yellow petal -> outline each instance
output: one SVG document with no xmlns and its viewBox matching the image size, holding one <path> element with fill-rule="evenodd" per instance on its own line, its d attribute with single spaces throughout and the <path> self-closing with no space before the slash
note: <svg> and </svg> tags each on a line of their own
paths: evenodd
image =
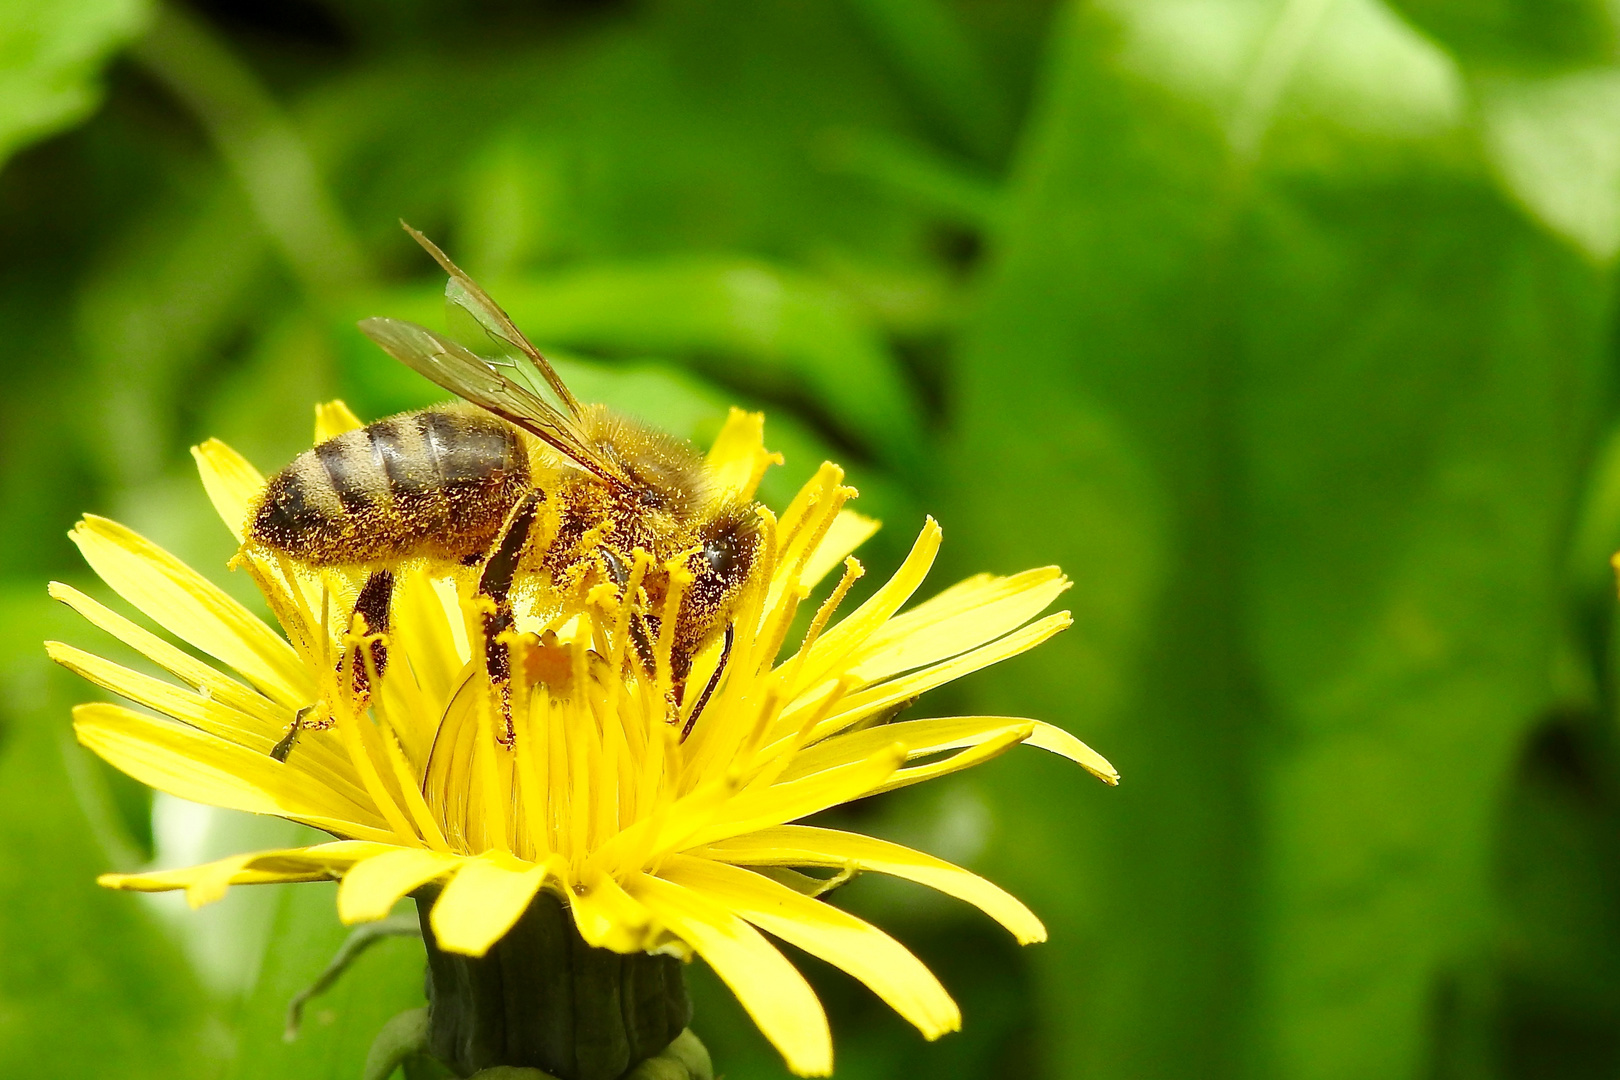
<svg viewBox="0 0 1620 1080">
<path fill-rule="evenodd" d="M 284 705 L 297 708 L 311 701 L 312 680 L 291 646 L 243 606 L 163 549 L 123 526 L 104 518 L 88 516 L 69 534 L 95 572 L 122 597 L 184 641 L 230 665 L 261 690 Z"/>
<path fill-rule="evenodd" d="M 212 696 L 137 672 L 75 647 L 54 641 L 46 641 L 46 650 L 50 659 L 91 682 L 125 698 L 245 747 L 267 753 L 280 738 L 286 727 L 267 726 L 258 718 L 228 707 Z"/>
<path fill-rule="evenodd" d="M 344 872 L 355 863 L 395 849 L 393 845 L 359 840 L 339 840 L 299 848 L 268 851 L 257 856 L 249 868 L 256 872 L 279 872 L 303 867 L 308 868 L 323 867 L 329 872 Z"/>
<path fill-rule="evenodd" d="M 627 893 L 609 874 L 597 874 L 583 893 L 575 892 L 570 901 L 573 917 L 583 939 L 590 945 L 623 953 L 630 953 L 645 949 L 655 928 L 649 911 Z"/>
<path fill-rule="evenodd" d="M 905 747 L 892 744 L 864 759 L 792 781 L 747 789 L 723 805 L 717 818 L 678 841 L 677 848 L 684 849 L 798 819 L 861 796 L 887 780 L 906 759 Z"/>
<path fill-rule="evenodd" d="M 177 648 L 70 586 L 53 581 L 48 588 L 51 597 L 65 604 L 92 623 L 193 687 L 228 706 L 250 714 L 260 723 L 273 730 L 284 730 L 291 721 L 294 711 L 276 703 Z"/>
<path fill-rule="evenodd" d="M 417 848 L 394 848 L 355 864 L 343 877 L 338 894 L 339 918 L 346 924 L 384 919 L 402 897 L 430 881 L 448 872 L 464 859 L 459 856 Z"/>
<path fill-rule="evenodd" d="M 1005 717 L 952 717 L 896 722 L 830 738 L 799 752 L 781 773 L 778 782 L 786 782 L 867 758 L 888 746 L 899 743 L 905 747 L 908 761 L 953 750 L 968 748 L 1014 733 L 1032 734 L 1034 721 Z"/>
<path fill-rule="evenodd" d="M 194 910 L 223 898 L 232 880 L 253 858 L 253 852 L 233 856 L 193 869 L 191 879 L 186 886 L 186 897 L 188 905 Z"/>
<path fill-rule="evenodd" d="M 403 575 L 396 593 L 393 635 L 409 658 L 413 675 L 428 700 L 430 710 L 436 715 L 443 712 L 465 664 L 465 659 L 459 650 L 455 635 L 456 624 L 460 622 L 459 611 L 453 624 L 450 618 L 444 600 L 433 581 L 426 572 L 418 570 Z"/>
<path fill-rule="evenodd" d="M 1068 612 L 1060 612 L 1018 630 L 984 646 L 914 673 L 884 682 L 844 698 L 812 735 L 812 739 L 823 738 L 868 717 L 913 699 L 924 692 L 1031 649 L 1068 627 L 1072 621 Z M 814 708 L 817 698 L 812 693 L 793 709 L 785 711 L 777 726 L 782 730 L 795 731 L 804 714 Z"/>
<path fill-rule="evenodd" d="M 191 449 L 205 489 L 217 512 L 239 542 L 243 541 L 249 506 L 264 488 L 265 480 L 255 467 L 228 445 L 216 439 L 211 439 Z"/>
<path fill-rule="evenodd" d="M 1054 566 L 1009 577 L 974 580 L 970 586 L 950 589 L 889 621 L 851 656 L 850 676 L 865 684 L 946 659 L 1012 632 L 1046 609 L 1071 584 Z"/>
<path fill-rule="evenodd" d="M 809 557 L 801 576 L 801 585 L 812 589 L 850 554 L 879 530 L 882 522 L 848 509 L 840 509 L 820 543 Z"/>
<path fill-rule="evenodd" d="M 196 730 L 145 715 L 118 705 L 95 703 L 74 708 L 74 726 L 80 742 L 119 769 L 147 785 L 184 799 L 227 808 L 286 817 L 356 838 L 389 842 L 394 836 L 375 812 L 351 803 L 295 767 Z"/>
<path fill-rule="evenodd" d="M 319 404 L 315 408 L 314 443 L 320 444 L 347 432 L 364 426 L 362 422 L 340 398 Z"/>
<path fill-rule="evenodd" d="M 823 680 L 887 621 L 915 592 L 931 568 L 938 551 L 942 534 L 938 524 L 930 517 L 899 570 L 854 612 L 823 633 L 807 657 L 798 675 L 797 686 L 787 689 L 794 694 Z"/>
<path fill-rule="evenodd" d="M 891 777 L 863 793 L 861 797 L 880 794 L 927 781 L 979 765 L 1000 755 L 1028 738 L 1032 731 L 1032 726 L 1026 724 L 1017 729 L 986 740 L 946 758 L 932 761 L 920 766 L 899 769 Z"/>
<path fill-rule="evenodd" d="M 675 855 L 660 868 L 659 876 L 699 893 L 764 930 L 840 968 L 866 984 L 930 1040 L 961 1027 L 960 1012 L 939 982 L 919 960 L 891 937 L 871 925 L 827 903 L 806 897 L 758 874 L 708 860 Z"/>
<path fill-rule="evenodd" d="M 771 464 L 783 464 L 782 455 L 765 450 L 763 434 L 764 413 L 752 413 L 733 407 L 725 424 L 707 456 L 707 462 L 717 496 L 744 501 L 751 500 L 764 473 Z"/>
<path fill-rule="evenodd" d="M 185 889 L 187 894 L 188 905 L 195 909 L 222 897 L 232 879 L 251 856 L 251 854 L 232 856 L 220 862 L 177 870 L 161 871 L 138 874 L 103 874 L 98 877 L 97 883 L 105 888 L 139 892 L 164 892 Z M 295 876 L 289 880 L 307 880 Z"/>
<path fill-rule="evenodd" d="M 228 708 L 209 695 L 191 691 L 137 672 L 59 642 L 46 642 L 48 656 L 56 662 L 92 682 L 126 698 L 250 750 L 268 754 L 285 732 L 287 724 L 267 729 L 253 717 Z M 348 760 L 332 753 L 330 748 L 313 739 L 305 739 L 295 767 L 336 792 L 355 806 L 368 806 L 370 799 L 358 782 Z"/>
<path fill-rule="evenodd" d="M 293 712 L 208 666 L 66 585 L 51 583 L 50 594 L 190 685 L 194 694 L 68 646 L 47 642 L 48 653 L 58 662 L 111 691 L 244 746 L 268 752 L 292 724 Z M 330 741 L 312 732 L 301 739 L 298 766 L 361 806 L 369 801 L 348 758 Z"/>
<path fill-rule="evenodd" d="M 138 874 L 103 874 L 97 882 L 105 887 L 129 891 L 158 892 L 185 889 L 190 907 L 196 908 L 220 899 L 230 885 L 301 882 L 327 879 L 341 872 L 343 868 L 372 851 L 381 850 L 378 845 L 347 841 L 310 847 L 243 853 L 200 866 Z"/>
<path fill-rule="evenodd" d="M 675 849 L 683 840 L 714 820 L 739 789 L 739 782 L 735 776 L 725 775 L 701 784 L 675 802 L 638 821 L 611 837 L 590 856 L 589 867 L 607 872 L 617 869 L 640 869 L 645 855 L 650 852 L 661 852 Z"/>
<path fill-rule="evenodd" d="M 1028 745 L 1041 748 L 1075 762 L 1112 787 L 1119 783 L 1120 775 L 1110 762 L 1067 731 L 1045 722 L 1035 721 L 1034 731 L 1026 741 Z"/>
<path fill-rule="evenodd" d="M 430 923 L 439 945 L 446 951 L 481 957 L 517 921 L 544 882 L 545 867 L 522 862 L 504 853 L 489 853 L 482 856 L 464 860 L 434 905 L 430 915 Z"/>
<path fill-rule="evenodd" d="M 832 1072 L 832 1045 L 825 1013 L 810 986 L 786 958 L 755 930 L 721 905 L 674 883 L 639 874 L 627 884 L 627 890 L 653 913 L 654 917 L 693 947 L 728 985 L 768 1039 L 779 1049 L 791 1071 L 800 1076 L 826 1076 Z"/>
<path fill-rule="evenodd" d="M 990 882 L 960 867 L 899 845 L 858 834 L 801 825 L 785 825 L 713 843 L 687 854 L 743 866 L 819 867 L 873 871 L 915 881 L 972 904 L 1006 927 L 1022 944 L 1044 941 L 1047 933 L 1038 919 L 1018 900 Z"/>
</svg>

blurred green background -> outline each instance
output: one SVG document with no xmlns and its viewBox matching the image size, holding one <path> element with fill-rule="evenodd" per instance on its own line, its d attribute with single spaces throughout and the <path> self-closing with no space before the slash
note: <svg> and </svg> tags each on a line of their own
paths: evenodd
<svg viewBox="0 0 1620 1080">
<path fill-rule="evenodd" d="M 946 564 L 934 580 L 1057 562 L 1075 579 L 1073 631 L 924 707 L 1032 714 L 1065 725 L 1112 758 L 1126 778 L 1116 791 L 1029 750 L 955 780 L 848 808 L 845 819 L 979 868 L 1032 903 L 1053 940 L 1022 951 L 978 914 L 910 887 L 863 878 L 838 895 L 922 954 L 964 1005 L 966 1029 L 931 1046 L 841 974 L 803 960 L 832 1014 L 840 1078 L 1620 1078 L 1620 810 L 1613 552 L 1620 544 L 1614 266 L 1620 247 L 1620 8 L 1607 0 L 265 0 L 3 0 L 0 10 L 0 745 L 0 1076 L 351 1080 L 384 1019 L 421 1001 L 420 943 L 389 941 L 312 1009 L 302 1039 L 281 1041 L 282 1010 L 342 941 L 329 885 L 238 890 L 214 908 L 97 891 L 93 875 L 295 840 L 295 828 L 154 799 L 72 745 L 66 709 L 90 692 L 44 664 L 43 636 L 102 644 L 45 601 L 47 577 L 89 584 L 63 533 L 85 509 L 120 517 L 221 577 L 232 546 L 195 482 L 186 447 L 216 434 L 272 470 L 308 443 L 312 402 L 341 394 L 369 418 L 438 397 L 352 329 L 357 316 L 437 318 L 442 279 L 397 227 L 402 216 L 438 239 L 506 304 L 581 391 L 704 441 L 732 403 L 768 409 L 770 441 L 790 459 L 765 492 L 778 505 L 824 456 L 843 461 L 885 529 L 865 553 L 874 571 L 891 569 L 927 510 L 946 526 Z M 731 1080 L 783 1076 L 780 1062 L 709 973 L 693 967 L 699 1031 Z"/>
</svg>

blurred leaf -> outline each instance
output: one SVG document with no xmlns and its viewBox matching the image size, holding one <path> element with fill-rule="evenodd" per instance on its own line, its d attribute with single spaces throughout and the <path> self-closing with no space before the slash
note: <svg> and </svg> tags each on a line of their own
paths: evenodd
<svg viewBox="0 0 1620 1080">
<path fill-rule="evenodd" d="M 149 13 L 150 0 L 77 0 L 68 4 L 54 0 L 6 0 L 0 8 L 0 164 L 26 144 L 81 121 L 96 107 L 100 98 L 99 73 L 108 55 L 139 34 Z"/>
<path fill-rule="evenodd" d="M 618 355 L 686 356 L 693 365 L 730 385 L 803 398 L 833 429 L 872 450 L 892 469 L 916 469 L 921 456 L 922 420 L 903 373 L 870 320 L 845 294 L 813 277 L 743 258 L 693 256 L 631 263 L 602 263 L 544 278 L 525 278 L 489 283 L 491 292 L 541 348 L 558 347 Z M 367 298 L 364 307 L 431 325 L 443 323 L 441 292 L 424 291 Z M 365 344 L 354 334 L 344 335 L 358 349 Z M 376 351 L 365 345 L 364 353 L 372 363 Z"/>
<path fill-rule="evenodd" d="M 1408 16 L 1419 28 L 1452 49 L 1465 63 L 1484 68 L 1543 68 L 1615 59 L 1620 40 L 1613 6 L 1601 0 L 1395 0 L 1394 6 Z"/>
<path fill-rule="evenodd" d="M 256 986 L 237 1017 L 237 1056 L 228 1080 L 286 1080 L 354 1080 L 361 1075 L 367 1052 L 378 1032 L 394 1015 L 423 1003 L 425 960 L 420 941 L 402 938 L 381 941 L 365 952 L 330 990 L 308 1003 L 299 1037 L 289 1043 L 282 1038 L 289 1001 L 317 979 L 350 932 L 337 919 L 334 884 L 305 884 L 264 887 L 274 891 L 272 920 L 263 964 Z"/>
<path fill-rule="evenodd" d="M 258 225 L 318 304 L 331 291 L 356 284 L 367 274 L 363 258 L 324 185 L 303 138 L 252 72 L 204 21 L 171 4 L 160 7 L 150 33 L 136 46 L 135 56 L 185 104 L 207 131 L 257 218 Z"/>
<path fill-rule="evenodd" d="M 172 200 L 158 201 L 98 253 L 98 263 L 79 288 L 75 330 L 81 352 L 95 371 L 83 420 L 103 437 L 92 439 L 106 476 L 128 485 L 152 481 L 168 461 L 180 460 L 184 447 L 175 423 L 219 347 L 263 295 L 268 253 L 242 198 L 215 175 L 191 176 Z"/>
<path fill-rule="evenodd" d="M 42 639 L 62 634 L 67 617 L 45 597 L 42 584 L 0 597 L 0 661 L 4 681 L 0 736 L 0 950 L 0 1072 L 5 1075 L 98 1076 L 112 1071 L 121 1076 L 167 1080 L 210 1076 L 226 1049 L 213 1007 L 193 976 L 189 963 L 140 897 L 101 890 L 94 882 L 113 857 L 134 855 L 111 798 L 103 765 L 73 743 L 68 708 L 75 683 L 43 659 Z"/>
<path fill-rule="evenodd" d="M 902 373 L 875 330 L 848 297 L 812 278 L 750 260 L 693 257 L 638 265 L 598 265 L 549 281 L 512 282 L 501 290 L 507 304 L 537 338 L 596 351 L 685 355 L 728 383 L 747 387 L 751 383 L 804 394 L 833 428 L 872 449 L 891 467 L 915 469 L 921 452 L 922 422 Z"/>
<path fill-rule="evenodd" d="M 1056 1076 L 1246 1076 L 1253 1067 L 1291 1077 L 1417 1077 L 1428 1059 L 1428 1007 L 1441 966 L 1478 946 L 1490 925 L 1489 839 L 1497 794 L 1524 726 L 1546 705 L 1563 593 L 1553 575 L 1590 435 L 1609 315 L 1606 280 L 1496 197 L 1488 167 L 1459 140 L 1458 79 L 1449 61 L 1376 4 L 1204 4 L 1198 29 L 1167 18 L 1174 5 L 1073 6 L 1017 193 L 1005 252 L 954 392 L 964 408 L 960 474 L 971 526 L 998 570 L 1058 559 L 1076 578 L 1077 632 L 1001 675 L 995 705 L 1060 719 L 1113 758 L 1126 778 L 1118 793 L 1062 786 L 1045 762 L 1015 757 L 996 775 L 999 809 L 1027 835 L 996 851 L 1052 921 L 1054 943 L 1043 954 Z"/>
<path fill-rule="evenodd" d="M 953 5 L 943 0 L 848 0 L 850 6 L 895 66 L 930 117 L 958 144 L 984 158 L 1000 150 L 1007 137 L 1006 103 L 991 80 L 982 59 Z"/>
<path fill-rule="evenodd" d="M 1000 192 L 995 184 L 972 169 L 946 159 L 931 150 L 870 131 L 855 130 L 830 132 L 823 142 L 822 156 L 827 166 L 870 179 L 956 223 L 978 229 L 990 229 L 996 225 L 1001 212 Z"/>
<path fill-rule="evenodd" d="M 1253 5 L 1217 0 L 1197 5 L 1198 18 L 1185 17 L 1187 9 L 1176 0 L 1107 0 L 1103 7 L 1117 22 L 1119 38 L 1109 63 L 1142 76 L 1179 98 L 1177 109 L 1197 105 L 1206 109 L 1240 164 L 1251 164 L 1261 152 L 1348 175 L 1380 169 L 1388 159 L 1354 152 L 1331 136 L 1348 136 L 1381 142 L 1463 135 L 1468 104 L 1466 88 L 1455 60 L 1413 31 L 1378 0 L 1267 0 Z"/>
<path fill-rule="evenodd" d="M 1552 230 L 1574 241 L 1596 260 L 1610 260 L 1620 249 L 1620 66 L 1543 78 L 1500 77 L 1483 81 L 1480 87 L 1485 135 L 1492 159 L 1509 189 Z"/>
<path fill-rule="evenodd" d="M 1610 560 L 1620 551 L 1620 427 L 1610 430 L 1594 456 L 1585 494 L 1570 546 L 1571 552 L 1568 573 L 1579 601 L 1600 603 L 1604 622 L 1610 617 L 1615 598 L 1616 569 Z"/>
<path fill-rule="evenodd" d="M 792 258 L 829 243 L 914 258 L 927 253 L 930 219 L 858 180 L 814 168 L 814 147 L 827 129 L 862 127 L 918 136 L 917 123 L 843 5 L 711 0 L 696 4 L 664 0 L 644 6 L 636 18 L 583 24 L 578 32 L 497 48 L 428 39 L 347 70 L 295 111 L 362 235 L 393 238 L 400 215 L 434 235 L 454 254 L 460 239 L 439 227 L 452 207 L 467 211 L 472 188 L 489 181 L 483 164 L 504 155 L 532 161 L 533 171 L 518 193 L 546 241 L 533 249 L 537 257 L 614 258 L 685 251 L 737 250 L 774 258 Z M 408 242 L 399 236 L 394 252 L 405 258 Z"/>
<path fill-rule="evenodd" d="M 1552 231 L 1575 242 L 1596 260 L 1609 260 L 1620 248 L 1620 65 L 1620 9 L 1599 0 L 1405 0 L 1396 6 L 1456 54 L 1478 100 L 1477 117 L 1490 159 L 1505 188 Z"/>
</svg>

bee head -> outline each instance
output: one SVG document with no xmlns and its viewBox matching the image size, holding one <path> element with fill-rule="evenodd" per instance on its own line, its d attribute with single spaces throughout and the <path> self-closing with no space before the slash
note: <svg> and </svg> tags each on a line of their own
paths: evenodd
<svg viewBox="0 0 1620 1080">
<path fill-rule="evenodd" d="M 583 420 L 590 438 L 604 456 L 618 466 L 625 479 L 622 491 L 626 512 L 643 515 L 663 516 L 672 522 L 687 522 L 708 502 L 708 479 L 702 458 L 689 443 L 599 406 L 590 406 Z"/>
<path fill-rule="evenodd" d="M 756 506 L 751 503 L 733 503 L 701 525 L 698 531 L 698 548 L 686 564 L 694 577 L 683 595 L 677 635 L 676 654 L 685 654 L 688 659 L 723 629 L 759 561 L 758 556 L 762 540 Z"/>
</svg>

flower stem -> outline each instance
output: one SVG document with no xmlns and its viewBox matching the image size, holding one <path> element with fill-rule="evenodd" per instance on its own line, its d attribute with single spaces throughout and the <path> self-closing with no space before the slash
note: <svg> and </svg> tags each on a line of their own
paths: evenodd
<svg viewBox="0 0 1620 1080">
<path fill-rule="evenodd" d="M 562 1080 L 613 1080 L 669 1047 L 690 1021 L 692 1011 L 679 959 L 645 953 L 623 954 L 588 946 L 577 932 L 570 912 L 554 894 L 540 893 L 511 930 L 481 958 L 446 952 L 438 947 L 427 919 L 432 897 L 418 897 L 428 960 L 429 1026 L 427 1046 L 432 1054 L 463 1075 L 497 1066 L 536 1067 Z"/>
</svg>

